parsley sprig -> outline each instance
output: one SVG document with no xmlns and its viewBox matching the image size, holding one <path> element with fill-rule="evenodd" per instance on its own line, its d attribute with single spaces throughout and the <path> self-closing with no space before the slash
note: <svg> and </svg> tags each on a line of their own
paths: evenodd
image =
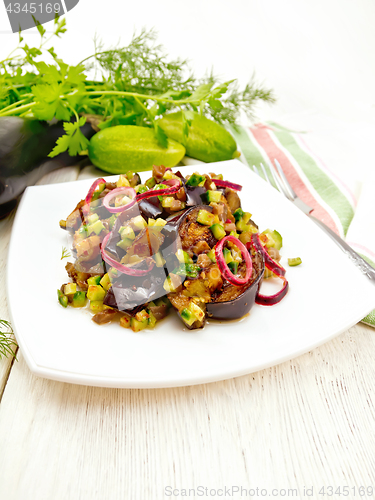
<svg viewBox="0 0 375 500">
<path fill-rule="evenodd" d="M 54 156 L 65 151 L 72 155 L 84 153 L 89 143 L 80 130 L 86 121 L 86 115 L 98 115 L 101 120 L 99 128 L 123 124 L 153 127 L 160 145 L 167 146 L 167 137 L 158 124 L 158 120 L 167 110 L 184 110 L 184 137 L 188 134 L 190 120 L 188 111 L 197 111 L 221 123 L 234 124 L 242 112 L 252 118 L 255 104 L 260 101 L 274 102 L 273 92 L 255 85 L 254 77 L 241 91 L 236 80 L 221 82 L 212 74 L 198 80 L 191 72 L 187 61 L 179 59 L 171 60 L 166 56 L 162 47 L 156 43 L 156 32 L 143 30 L 134 36 L 128 46 L 112 48 L 105 50 L 101 42 L 95 39 L 95 52 L 76 65 L 69 65 L 58 57 L 50 43 L 54 37 L 59 37 L 66 32 L 65 20 L 56 16 L 53 34 L 47 39 L 45 29 L 35 20 L 41 38 L 38 47 L 31 47 L 25 43 L 20 32 L 18 45 L 7 58 L 0 62 L 0 117 L 14 115 L 48 121 L 53 119 L 62 120 L 66 134 L 59 138 L 50 156 Z M 94 79 L 89 79 L 89 75 L 94 75 Z"/>
</svg>

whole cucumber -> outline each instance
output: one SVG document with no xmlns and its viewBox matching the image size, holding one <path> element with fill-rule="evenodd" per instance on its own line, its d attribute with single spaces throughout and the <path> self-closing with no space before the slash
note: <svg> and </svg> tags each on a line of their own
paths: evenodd
<svg viewBox="0 0 375 500">
<path fill-rule="evenodd" d="M 193 117 L 190 125 L 187 139 L 185 144 L 187 156 L 206 162 L 222 161 L 236 158 L 240 155 L 235 141 L 231 134 L 223 127 L 217 123 L 197 113 L 188 112 Z M 183 123 L 182 112 L 175 112 L 166 115 L 158 121 L 159 126 L 162 128 L 168 137 L 177 141 L 183 144 Z"/>
<path fill-rule="evenodd" d="M 185 148 L 180 144 L 171 139 L 168 140 L 168 148 L 164 148 L 158 143 L 153 129 L 145 127 L 126 125 L 120 125 L 101 130 L 91 138 L 88 150 L 90 159 L 93 164 L 104 171 L 115 174 L 120 174 L 129 171 L 137 172 L 152 169 L 152 165 L 163 165 L 167 167 L 172 167 L 178 164 L 185 154 Z"/>
</svg>

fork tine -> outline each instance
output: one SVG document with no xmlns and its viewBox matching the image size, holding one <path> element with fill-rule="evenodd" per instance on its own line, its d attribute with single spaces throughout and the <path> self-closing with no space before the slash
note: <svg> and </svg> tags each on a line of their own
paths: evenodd
<svg viewBox="0 0 375 500">
<path fill-rule="evenodd" d="M 260 163 L 260 166 L 262 170 L 264 177 L 267 182 L 272 185 L 272 184 L 269 178 L 265 168 L 263 164 L 264 163 Z"/>
<path fill-rule="evenodd" d="M 258 169 L 254 164 L 252 167 L 252 168 L 255 173 L 259 176 L 260 176 L 260 173 Z"/>
<path fill-rule="evenodd" d="M 278 173 L 284 184 L 289 194 L 289 197 L 293 200 L 297 198 L 297 196 L 287 179 L 282 169 L 280 164 L 277 159 L 274 159 L 274 162 L 277 169 Z"/>
<path fill-rule="evenodd" d="M 274 167 L 271 163 L 271 167 L 270 170 L 275 184 L 277 188 L 282 194 L 288 198 L 290 198 L 289 194 L 285 189 L 285 188 L 282 183 L 278 177 L 278 175 L 277 175 Z"/>
</svg>

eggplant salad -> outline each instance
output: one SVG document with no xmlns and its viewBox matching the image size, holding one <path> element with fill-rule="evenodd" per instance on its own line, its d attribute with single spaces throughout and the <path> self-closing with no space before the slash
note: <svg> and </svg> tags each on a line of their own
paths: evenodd
<svg viewBox="0 0 375 500">
<path fill-rule="evenodd" d="M 63 307 L 85 307 L 88 303 L 95 323 L 102 324 L 117 321 L 123 327 L 138 331 L 152 328 L 174 308 L 187 329 L 203 328 L 207 318 L 226 319 L 239 319 L 248 313 L 254 304 L 275 305 L 287 294 L 289 284 L 285 277 L 285 269 L 279 264 L 282 236 L 275 230 L 266 230 L 261 233 L 249 212 L 243 211 L 239 194 L 243 186 L 224 180 L 222 175 L 194 173 L 185 177 L 180 172 L 161 166 L 154 166 L 151 177 L 142 183 L 139 175 L 130 172 L 120 175 L 117 182 L 106 182 L 102 177 L 93 183 L 86 197 L 79 202 L 66 220 L 60 220 L 60 227 L 70 233 L 72 240 L 71 254 L 75 262 L 68 262 L 65 269 L 71 281 L 58 288 L 58 300 Z M 266 296 L 259 293 L 260 282 L 270 276 L 281 279 L 283 285 L 278 293 Z"/>
</svg>

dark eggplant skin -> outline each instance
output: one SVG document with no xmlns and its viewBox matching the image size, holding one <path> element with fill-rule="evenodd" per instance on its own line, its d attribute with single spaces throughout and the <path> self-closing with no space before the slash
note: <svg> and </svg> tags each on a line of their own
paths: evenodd
<svg viewBox="0 0 375 500">
<path fill-rule="evenodd" d="M 263 278 L 265 267 L 263 257 L 258 253 L 260 264 L 257 268 L 257 273 L 253 282 L 243 293 L 233 300 L 222 302 L 211 302 L 206 304 L 207 316 L 217 319 L 227 320 L 240 319 L 250 311 L 254 304 L 259 288 L 261 282 Z M 254 266 L 254 259 L 253 264 Z"/>
<path fill-rule="evenodd" d="M 106 295 L 104 300 L 104 304 L 122 311 L 130 313 L 136 308 L 154 300 L 165 295 L 165 291 L 163 285 L 166 275 L 164 268 L 157 268 L 155 266 L 149 274 L 141 277 L 126 276 L 121 280 L 113 282 Z"/>
<path fill-rule="evenodd" d="M 67 152 L 59 155 L 54 158 L 49 158 L 48 155 L 56 144 L 56 140 L 65 134 L 61 121 L 50 125 L 48 123 L 37 120 L 11 116 L 0 118 L 0 218 L 5 217 L 17 204 L 18 199 L 27 186 L 33 185 L 44 175 L 57 169 L 74 164 L 82 160 L 81 156 L 71 157 Z M 89 139 L 96 133 L 90 124 L 86 123 L 81 129 L 84 135 Z"/>
</svg>

